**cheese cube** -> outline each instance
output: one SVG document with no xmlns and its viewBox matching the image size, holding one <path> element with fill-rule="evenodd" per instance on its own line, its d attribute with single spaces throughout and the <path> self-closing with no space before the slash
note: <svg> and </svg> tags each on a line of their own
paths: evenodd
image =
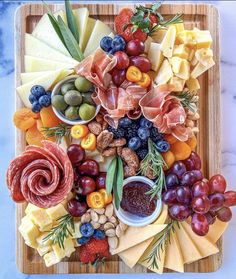
<svg viewBox="0 0 236 279">
<path fill-rule="evenodd" d="M 45 262 L 46 267 L 49 267 L 60 262 L 60 261 L 56 256 L 55 252 L 53 251 L 52 251 L 48 253 L 43 256 L 43 258 Z"/>
<path fill-rule="evenodd" d="M 210 60 L 213 56 L 213 52 L 212 49 L 207 48 L 204 48 L 196 50 L 195 55 L 196 59 L 202 64 L 205 66 L 207 66 Z"/>
<path fill-rule="evenodd" d="M 162 42 L 160 48 L 163 53 L 164 56 L 169 58 L 172 57 L 175 42 L 176 34 L 176 28 L 174 26 L 170 26 L 167 31 L 167 32 L 164 37 Z"/>
<path fill-rule="evenodd" d="M 160 44 L 152 42 L 150 45 L 149 51 L 148 53 L 148 57 L 151 63 L 151 66 L 152 70 L 157 71 L 159 71 L 158 70 L 164 59 L 164 57 L 162 53 L 160 48 Z"/>
<path fill-rule="evenodd" d="M 153 42 L 153 39 L 149 36 L 148 36 L 144 44 L 145 46 L 144 52 L 147 53 L 148 53 L 150 48 L 151 42 Z"/>
<path fill-rule="evenodd" d="M 74 229 L 75 229 L 73 233 L 72 231 L 73 237 L 74 238 L 81 238 L 82 236 L 81 232 L 80 231 L 81 222 L 77 221 L 78 222 L 74 222 Z"/>
<path fill-rule="evenodd" d="M 196 78 L 202 74 L 213 66 L 215 65 L 215 63 L 213 59 L 211 58 L 209 61 L 208 65 L 206 66 L 202 65 L 199 61 L 198 63 L 195 67 L 191 73 L 191 77 L 194 78 Z"/>
<path fill-rule="evenodd" d="M 36 242 L 37 242 L 39 246 L 50 246 L 52 244 L 52 240 L 50 239 L 44 240 L 46 236 L 47 237 L 48 236 L 48 232 L 44 232 L 46 233 L 42 233 L 39 237 L 36 238 Z"/>
<path fill-rule="evenodd" d="M 26 215 L 30 213 L 32 211 L 37 210 L 40 208 L 30 203 L 28 203 L 27 208 L 26 206 L 25 213 Z"/>
<path fill-rule="evenodd" d="M 163 40 L 166 34 L 167 30 L 165 29 L 159 29 L 152 34 L 151 35 L 152 38 L 154 42 L 159 43 L 161 43 Z"/>
<path fill-rule="evenodd" d="M 209 30 L 198 30 L 200 31 L 196 32 L 196 43 L 197 49 L 204 48 L 209 48 L 211 46 L 212 42 L 212 38 Z"/>
<path fill-rule="evenodd" d="M 185 83 L 185 80 L 175 76 L 174 76 L 170 79 L 169 84 L 173 85 L 173 90 L 174 92 L 178 92 L 183 91 Z"/>
<path fill-rule="evenodd" d="M 64 245 L 65 249 L 64 252 L 66 257 L 70 257 L 73 252 L 75 252 L 74 242 L 72 238 L 68 238 L 64 241 Z"/>
<path fill-rule="evenodd" d="M 184 45 L 185 44 L 181 44 L 179 45 L 175 45 L 174 48 L 173 52 L 173 56 L 176 56 L 184 59 L 188 59 L 189 53 L 190 52 L 189 48 Z"/>
<path fill-rule="evenodd" d="M 26 216 L 22 219 L 22 221 L 19 227 L 19 230 L 24 239 L 27 244 L 28 245 L 32 247 L 37 247 L 36 239 L 39 235 L 40 233 L 38 229 L 35 225 L 29 218 L 30 217 Z"/>
<path fill-rule="evenodd" d="M 195 46 L 196 44 L 196 31 L 185 30 L 181 32 L 177 35 L 176 39 L 177 43 L 184 44 L 189 47 L 191 48 Z"/>
<path fill-rule="evenodd" d="M 189 53 L 187 60 L 190 62 L 194 57 L 195 55 L 195 49 L 194 48 L 190 50 Z"/>
<path fill-rule="evenodd" d="M 194 92 L 199 90 L 200 89 L 200 85 L 198 79 L 190 77 L 187 81 L 186 79 L 186 84 L 188 89 L 189 89 L 190 92 Z"/>
<path fill-rule="evenodd" d="M 176 23 L 178 24 L 174 24 L 174 25 L 176 29 L 176 34 L 179 35 L 177 34 L 185 30 L 184 27 L 184 23 Z"/>
<path fill-rule="evenodd" d="M 52 222 L 50 218 L 45 209 L 38 208 L 37 210 L 34 210 L 29 213 L 29 217 L 33 222 L 34 224 L 38 226 L 40 231 L 42 231 L 46 228 L 52 227 L 49 225 L 52 225 Z"/>
<path fill-rule="evenodd" d="M 61 261 L 61 258 L 62 260 L 65 256 L 65 251 L 64 249 L 60 247 L 58 243 L 55 244 L 54 245 L 53 243 L 52 248 L 58 260 Z"/>
<path fill-rule="evenodd" d="M 52 247 L 50 246 L 39 246 L 37 249 L 38 252 L 40 256 L 44 256 L 44 255 L 52 250 Z"/>
<path fill-rule="evenodd" d="M 189 62 L 185 59 L 182 59 L 182 61 L 179 72 L 174 74 L 176 75 L 176 76 L 180 78 L 185 80 L 189 79 L 190 73 L 190 66 Z"/>
<path fill-rule="evenodd" d="M 78 240 L 73 238 L 72 241 L 73 239 L 74 247 L 78 247 L 81 246 L 77 241 Z"/>
<path fill-rule="evenodd" d="M 191 61 L 191 63 L 190 61 L 191 66 L 196 66 L 198 62 L 198 61 L 195 55 L 194 56 Z"/>
<path fill-rule="evenodd" d="M 67 214 L 68 214 L 68 213 L 62 204 L 59 204 L 55 206 L 50 208 L 46 209 L 47 214 L 48 214 L 52 221 L 56 221 L 57 220 L 61 217 Z"/>
<path fill-rule="evenodd" d="M 182 61 L 182 58 L 178 57 L 173 57 L 169 59 L 169 61 L 172 67 L 173 73 L 178 73 L 180 70 L 181 65 Z"/>
<path fill-rule="evenodd" d="M 173 75 L 172 69 L 170 64 L 167 59 L 165 59 L 162 64 L 158 73 L 154 81 L 157 85 L 165 84 L 170 80 Z"/>
</svg>

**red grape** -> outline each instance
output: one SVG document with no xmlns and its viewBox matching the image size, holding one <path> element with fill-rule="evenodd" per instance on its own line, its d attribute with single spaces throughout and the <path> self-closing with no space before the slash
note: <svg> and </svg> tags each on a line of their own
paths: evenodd
<svg viewBox="0 0 236 279">
<path fill-rule="evenodd" d="M 86 196 L 79 194 L 77 194 L 75 198 L 77 201 L 82 202 L 86 202 Z"/>
<path fill-rule="evenodd" d="M 170 207 L 169 208 L 169 214 L 172 219 L 179 221 L 183 221 L 185 220 L 190 216 L 191 212 L 190 208 L 189 207 L 185 205 L 180 205 L 176 204 Z"/>
<path fill-rule="evenodd" d="M 165 178 L 166 185 L 167 189 L 169 189 L 175 187 L 179 184 L 178 177 L 174 174 L 168 174 Z"/>
<path fill-rule="evenodd" d="M 209 212 L 208 211 L 205 215 L 207 219 L 208 224 L 211 225 L 216 221 L 216 217 Z"/>
<path fill-rule="evenodd" d="M 191 197 L 191 192 L 189 188 L 190 187 L 186 187 L 182 186 L 176 189 L 176 197 L 178 202 L 182 204 L 189 204 Z"/>
<path fill-rule="evenodd" d="M 94 160 L 90 159 L 86 159 L 82 164 L 78 166 L 78 170 L 80 174 L 81 175 L 98 176 L 99 172 L 99 167 L 98 163 Z"/>
<path fill-rule="evenodd" d="M 69 213 L 74 217 L 80 217 L 85 213 L 86 213 L 88 206 L 87 208 L 87 203 L 85 202 L 80 202 L 75 199 L 71 199 L 68 203 L 67 206 Z"/>
<path fill-rule="evenodd" d="M 192 229 L 196 234 L 200 236 L 204 236 L 208 233 L 209 229 L 209 226 L 207 218 L 205 215 L 197 213 L 194 213 L 192 217 L 191 225 Z"/>
<path fill-rule="evenodd" d="M 123 70 L 129 67 L 129 63 L 130 63 L 128 55 L 125 52 L 121 51 L 117 51 L 114 55 L 117 59 L 117 63 L 115 67 L 115 68 L 119 70 Z"/>
<path fill-rule="evenodd" d="M 127 43 L 126 48 L 126 53 L 130 56 L 137 56 L 143 53 L 145 48 L 145 46 L 143 42 L 137 39 L 133 39 L 135 40 L 131 40 Z"/>
<path fill-rule="evenodd" d="M 188 171 L 193 170 L 200 170 L 201 168 L 201 160 L 199 156 L 196 152 L 192 151 L 188 159 L 187 159 L 182 162 L 185 164 L 186 168 Z"/>
<path fill-rule="evenodd" d="M 67 154 L 72 164 L 75 166 L 77 165 L 85 159 L 85 151 L 80 145 L 76 144 L 71 144 L 67 149 Z"/>
<path fill-rule="evenodd" d="M 115 85 L 119 87 L 124 81 L 126 77 L 126 71 L 124 70 L 113 69 L 112 72 L 112 80 Z"/>
<path fill-rule="evenodd" d="M 196 197 L 192 200 L 191 204 L 193 211 L 197 213 L 204 214 L 208 212 L 210 208 L 210 201 L 207 196 L 203 196 L 201 197 Z"/>
<path fill-rule="evenodd" d="M 221 193 L 215 193 L 208 196 L 208 197 L 210 201 L 211 207 L 211 211 L 215 211 L 219 209 L 224 205 L 224 201 L 225 199 L 223 194 Z"/>
<path fill-rule="evenodd" d="M 226 189 L 226 183 L 225 179 L 222 175 L 218 174 L 213 176 L 212 176 L 209 181 L 210 191 L 210 193 L 224 193 Z"/>
<path fill-rule="evenodd" d="M 106 187 L 106 173 L 100 173 L 98 177 L 96 179 L 96 185 L 98 190 L 101 189 L 105 189 Z"/>
<path fill-rule="evenodd" d="M 95 191 L 96 187 L 96 184 L 93 178 L 86 176 L 79 178 L 78 183 L 79 188 L 81 187 L 82 189 L 82 193 L 80 194 L 84 195 L 87 195 Z"/>
<path fill-rule="evenodd" d="M 198 181 L 202 180 L 203 176 L 201 171 L 199 170 L 191 170 L 193 171 L 188 171 L 184 173 L 181 180 L 181 184 L 184 186 L 189 186 L 189 187 L 191 186 Z"/>
<path fill-rule="evenodd" d="M 194 184 L 192 188 L 192 193 L 193 197 L 200 197 L 206 195 L 206 197 L 209 193 L 209 186 L 207 182 L 205 181 L 199 181 L 195 183 Z"/>
<path fill-rule="evenodd" d="M 224 196 L 225 200 L 224 204 L 226 207 L 235 206 L 236 204 L 236 192 L 234 191 L 228 191 L 224 193 Z"/>
<path fill-rule="evenodd" d="M 231 220 L 232 216 L 232 212 L 230 208 L 226 207 L 222 207 L 221 209 L 216 212 L 217 217 L 220 221 L 225 222 L 227 222 Z"/>
<path fill-rule="evenodd" d="M 141 72 L 145 72 L 146 73 L 150 71 L 151 69 L 151 65 L 150 61 L 147 57 L 141 56 L 134 56 L 130 58 L 130 65 L 136 66 L 136 67 L 140 69 Z"/>
<path fill-rule="evenodd" d="M 170 189 L 163 193 L 162 197 L 162 201 L 166 204 L 168 205 L 172 205 L 177 203 L 176 194 L 176 193 L 175 189 Z"/>
<path fill-rule="evenodd" d="M 181 179 L 182 175 L 186 172 L 186 168 L 184 164 L 180 161 L 176 161 L 172 166 L 168 172 L 169 173 L 175 174 L 178 178 L 179 179 Z"/>
</svg>

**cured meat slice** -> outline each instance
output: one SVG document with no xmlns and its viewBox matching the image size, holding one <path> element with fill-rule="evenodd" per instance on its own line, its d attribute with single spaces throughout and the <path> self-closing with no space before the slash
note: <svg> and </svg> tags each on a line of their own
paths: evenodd
<svg viewBox="0 0 236 279">
<path fill-rule="evenodd" d="M 7 185 L 11 192 L 12 199 L 17 202 L 27 201 L 41 208 L 48 208 L 56 205 L 62 201 L 72 189 L 74 178 L 73 168 L 67 155 L 57 144 L 50 141 L 43 141 L 43 147 L 33 146 L 27 146 L 25 152 L 21 155 L 15 158 L 10 164 L 7 173 Z"/>
</svg>

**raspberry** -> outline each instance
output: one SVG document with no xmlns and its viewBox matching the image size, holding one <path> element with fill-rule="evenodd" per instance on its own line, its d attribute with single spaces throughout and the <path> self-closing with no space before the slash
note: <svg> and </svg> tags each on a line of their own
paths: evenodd
<svg viewBox="0 0 236 279">
<path fill-rule="evenodd" d="M 86 244 L 85 245 L 89 253 L 95 254 L 99 254 L 104 252 L 109 249 L 109 248 L 108 244 L 107 239 L 98 240 L 93 238 Z"/>
<path fill-rule="evenodd" d="M 86 245 L 82 245 L 80 248 L 80 254 L 79 252 L 80 257 L 80 261 L 87 264 L 88 263 L 93 263 L 96 259 L 96 254 L 93 254 L 88 251 Z"/>
</svg>

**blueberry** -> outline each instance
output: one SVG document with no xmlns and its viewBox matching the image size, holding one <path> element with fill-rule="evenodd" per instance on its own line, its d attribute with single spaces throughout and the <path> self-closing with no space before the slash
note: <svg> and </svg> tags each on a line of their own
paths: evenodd
<svg viewBox="0 0 236 279">
<path fill-rule="evenodd" d="M 52 91 L 48 90 L 47 92 L 46 90 L 46 94 L 50 95 L 51 97 Z"/>
<path fill-rule="evenodd" d="M 80 231 L 82 235 L 83 236 L 87 237 L 91 237 L 94 233 L 94 229 L 92 225 L 89 223 L 83 223 L 80 227 Z"/>
<path fill-rule="evenodd" d="M 37 101 L 33 103 L 32 106 L 32 111 L 35 113 L 41 112 L 39 111 L 43 108 L 42 107 L 39 103 L 39 101 L 38 103 Z"/>
<path fill-rule="evenodd" d="M 36 85 L 32 87 L 31 90 L 31 94 L 34 95 L 38 100 L 43 94 L 44 96 L 46 92 L 45 90 L 42 86 L 38 85 Z"/>
<path fill-rule="evenodd" d="M 127 117 L 123 117 L 125 118 L 121 118 L 119 122 L 119 126 L 123 128 L 127 128 L 128 127 L 132 124 L 132 120 Z"/>
<path fill-rule="evenodd" d="M 150 132 L 148 128 L 140 127 L 138 130 L 138 136 L 141 138 L 139 139 L 146 140 L 150 137 Z"/>
<path fill-rule="evenodd" d="M 51 97 L 48 93 L 47 95 L 44 95 L 39 98 L 39 103 L 42 107 L 46 107 L 50 106 L 51 102 Z"/>
<path fill-rule="evenodd" d="M 37 99 L 34 95 L 30 94 L 29 97 L 29 101 L 32 105 L 34 102 L 37 102 Z"/>
<path fill-rule="evenodd" d="M 134 137 L 130 139 L 128 143 L 128 147 L 132 149 L 132 150 L 136 150 L 139 149 L 140 145 L 141 147 L 141 141 L 139 137 Z"/>
<path fill-rule="evenodd" d="M 125 41 L 122 36 L 118 35 L 116 35 L 113 40 L 111 46 L 114 51 L 121 51 L 125 50 L 126 45 Z"/>
<path fill-rule="evenodd" d="M 90 239 L 91 238 L 87 237 L 84 236 L 78 239 L 77 240 L 78 244 L 83 245 L 87 243 Z"/>
<path fill-rule="evenodd" d="M 97 229 L 94 230 L 94 235 L 93 236 L 94 238 L 99 240 L 104 239 L 105 239 L 106 236 L 105 235 L 104 231 Z"/>
<path fill-rule="evenodd" d="M 164 140 L 159 140 L 156 144 L 156 146 L 159 152 L 167 152 L 170 148 L 170 146 L 168 142 Z"/>
<path fill-rule="evenodd" d="M 105 52 L 109 52 L 112 48 L 112 45 L 111 47 L 113 39 L 111 37 L 107 36 L 106 36 L 102 38 L 100 42 L 100 46 Z"/>
<path fill-rule="evenodd" d="M 150 129 L 153 125 L 153 123 L 145 118 L 141 118 L 140 121 L 140 126 L 146 128 Z"/>
</svg>

